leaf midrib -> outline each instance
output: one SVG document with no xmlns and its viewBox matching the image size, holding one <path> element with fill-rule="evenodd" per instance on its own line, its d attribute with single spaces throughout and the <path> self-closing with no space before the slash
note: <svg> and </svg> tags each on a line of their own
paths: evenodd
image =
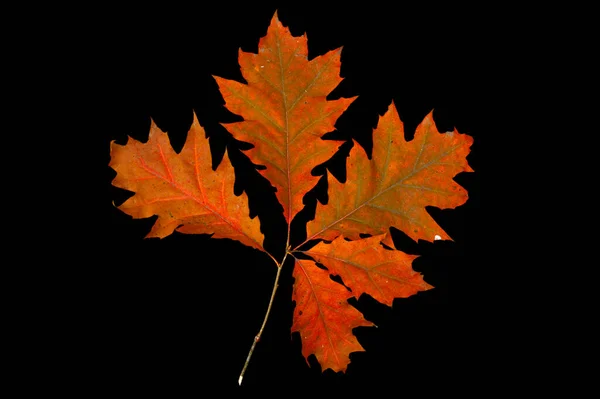
<svg viewBox="0 0 600 399">
<path fill-rule="evenodd" d="M 319 313 L 319 317 L 321 320 L 325 329 L 331 351 L 336 359 L 336 363 L 340 366 L 340 361 L 335 350 L 335 348 L 331 339 L 331 334 L 328 326 L 323 312 L 321 308 L 321 304 L 319 299 L 316 294 L 316 291 L 311 279 L 305 269 L 302 263 L 299 259 L 295 258 L 297 263 L 299 264 L 302 271 L 310 286 L 312 295 L 317 305 Z"/>
<path fill-rule="evenodd" d="M 292 200 L 290 172 L 289 141 L 289 121 L 287 107 L 287 97 L 285 84 L 283 62 L 280 43 L 280 38 L 278 33 L 275 34 L 277 48 L 277 52 L 280 69 L 280 76 L 281 90 L 283 105 L 284 122 L 285 148 L 286 175 L 287 179 L 288 203 L 288 213 L 287 218 L 288 222 L 286 246 L 288 245 L 290 237 L 290 228 L 292 208 Z"/>
</svg>

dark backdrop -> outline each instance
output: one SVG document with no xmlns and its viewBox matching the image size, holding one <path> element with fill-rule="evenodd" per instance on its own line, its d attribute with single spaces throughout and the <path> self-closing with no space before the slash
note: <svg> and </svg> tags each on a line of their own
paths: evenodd
<svg viewBox="0 0 600 399">
<path fill-rule="evenodd" d="M 404 299 L 395 299 L 392 309 L 364 296 L 353 303 L 379 328 L 359 328 L 354 331 L 366 352 L 355 353 L 346 374 L 321 371 L 314 359 L 303 360 L 299 335 L 290 333 L 293 312 L 291 264 L 286 264 L 269 322 L 249 366 L 242 388 L 262 392 L 278 389 L 285 395 L 304 389 L 317 393 L 332 387 L 346 392 L 361 387 L 399 397 L 409 393 L 467 389 L 482 371 L 482 363 L 492 343 L 481 337 L 483 327 L 477 322 L 486 311 L 478 300 L 479 286 L 486 282 L 476 280 L 487 259 L 483 253 L 485 217 L 480 190 L 485 171 L 483 147 L 488 129 L 495 122 L 486 117 L 493 80 L 488 57 L 495 52 L 489 40 L 480 40 L 486 29 L 461 10 L 426 5 L 418 8 L 396 4 L 392 7 L 349 2 L 329 8 L 295 5 L 234 5 L 223 3 L 166 10 L 158 3 L 133 13 L 114 8 L 102 24 L 95 25 L 100 50 L 101 114 L 93 117 L 103 128 L 99 151 L 103 164 L 108 165 L 110 140 L 124 144 L 128 135 L 146 141 L 151 118 L 168 134 L 177 152 L 182 148 L 194 111 L 210 137 L 213 155 L 218 162 L 227 144 L 239 171 L 236 191 L 249 190 L 251 211 L 259 214 L 267 231 L 275 241 L 282 230 L 281 215 L 273 211 L 273 192 L 259 190 L 260 180 L 239 155 L 239 147 L 219 123 L 240 120 L 227 111 L 212 75 L 241 80 L 237 49 L 254 52 L 276 9 L 281 21 L 295 36 L 308 32 L 309 59 L 342 46 L 342 83 L 330 97 L 359 96 L 337 123 L 337 134 L 344 138 L 354 138 L 369 151 L 372 130 L 393 99 L 410 138 L 416 126 L 431 109 L 440 132 L 455 128 L 476 138 L 468 160 L 475 173 L 464 173 L 454 178 L 470 192 L 468 203 L 454 210 L 427 209 L 454 241 L 417 244 L 396 230 L 394 236 L 398 249 L 422 255 L 413 265 L 435 289 Z M 115 208 L 131 194 L 110 185 L 115 172 L 106 165 L 97 184 L 104 186 L 99 212 L 90 218 L 103 227 L 96 232 L 99 246 L 87 268 L 90 326 L 92 338 L 84 343 L 81 356 L 90 367 L 90 391 L 161 392 L 174 397 L 177 391 L 233 393 L 237 388 L 237 379 L 253 339 L 264 317 L 276 268 L 266 255 L 236 242 L 176 233 L 164 239 L 143 239 L 156 219 L 134 220 Z M 341 160 L 330 163 L 331 170 L 344 170 Z"/>
</svg>

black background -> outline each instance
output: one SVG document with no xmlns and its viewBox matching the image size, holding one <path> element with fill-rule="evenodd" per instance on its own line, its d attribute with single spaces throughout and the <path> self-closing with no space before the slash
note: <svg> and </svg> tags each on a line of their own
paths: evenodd
<svg viewBox="0 0 600 399">
<path fill-rule="evenodd" d="M 477 304 L 480 270 L 486 263 L 483 253 L 485 217 L 480 190 L 485 174 L 484 147 L 492 120 L 488 99 L 495 89 L 488 59 L 495 54 L 492 41 L 480 40 L 487 30 L 461 10 L 397 5 L 392 8 L 348 2 L 335 7 L 319 8 L 297 5 L 264 4 L 232 5 L 226 3 L 166 10 L 159 3 L 142 12 L 126 13 L 116 9 L 97 29 L 104 98 L 96 121 L 103 127 L 98 153 L 104 166 L 98 185 L 104 186 L 98 212 L 90 218 L 103 228 L 96 230 L 98 247 L 86 272 L 90 299 L 85 311 L 89 317 L 91 337 L 82 347 L 81 360 L 88 365 L 89 391 L 145 392 L 232 393 L 238 389 L 256 392 L 290 394 L 302 390 L 321 392 L 327 388 L 348 392 L 359 387 L 400 396 L 409 392 L 443 392 L 468 389 L 473 379 L 482 373 L 482 362 L 492 344 L 482 337 L 479 319 L 486 310 Z M 343 46 L 341 76 L 345 79 L 329 98 L 359 96 L 336 124 L 338 139 L 354 138 L 369 151 L 372 130 L 393 99 L 410 139 L 418 123 L 431 109 L 440 132 L 455 128 L 476 138 L 467 160 L 476 173 L 463 173 L 454 178 L 469 191 L 469 202 L 453 210 L 427 209 L 454 242 L 414 242 L 398 231 L 393 232 L 397 248 L 421 256 L 413 265 L 435 289 L 404 299 L 395 299 L 392 309 L 364 296 L 352 303 L 379 327 L 354 330 L 366 352 L 355 353 L 346 373 L 322 372 L 313 357 L 308 365 L 302 356 L 299 335 L 290 333 L 293 312 L 291 264 L 286 264 L 270 319 L 240 388 L 236 382 L 253 339 L 263 319 L 276 270 L 267 255 L 232 241 L 176 233 L 163 239 L 143 239 L 156 219 L 134 220 L 114 207 L 132 195 L 109 184 L 116 174 L 108 165 L 110 140 L 124 145 L 128 135 L 146 141 L 151 118 L 168 134 L 175 149 L 180 151 L 195 112 L 208 133 L 216 165 L 227 145 L 237 172 L 236 192 L 249 191 L 251 212 L 260 216 L 265 234 L 273 247 L 286 229 L 272 193 L 240 154 L 240 147 L 219 123 L 240 120 L 227 111 L 212 75 L 242 80 L 237 59 L 238 49 L 255 53 L 276 9 L 280 20 L 296 36 L 308 33 L 309 59 Z M 331 171 L 343 175 L 343 156 L 327 164 Z"/>
</svg>

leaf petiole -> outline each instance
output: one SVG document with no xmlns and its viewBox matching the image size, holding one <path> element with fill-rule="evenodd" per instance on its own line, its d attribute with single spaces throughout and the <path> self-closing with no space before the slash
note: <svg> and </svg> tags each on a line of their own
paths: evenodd
<svg viewBox="0 0 600 399">
<path fill-rule="evenodd" d="M 277 265 L 277 271 L 274 282 L 273 288 L 267 310 L 262 324 L 258 333 L 254 338 L 253 342 L 248 354 L 242 370 L 238 379 L 238 384 L 241 385 L 244 375 L 248 365 L 257 343 L 259 342 L 264 329 L 268 319 L 279 283 L 278 283 L 283 265 L 286 259 L 289 252 L 286 253 L 281 263 L 277 262 L 271 255 L 271 257 Z"/>
</svg>

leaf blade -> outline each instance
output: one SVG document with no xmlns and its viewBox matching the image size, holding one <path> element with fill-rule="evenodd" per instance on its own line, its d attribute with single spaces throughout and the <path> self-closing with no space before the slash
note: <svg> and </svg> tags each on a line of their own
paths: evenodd
<svg viewBox="0 0 600 399">
<path fill-rule="evenodd" d="M 391 306 L 395 298 L 405 298 L 434 287 L 425 282 L 421 274 L 413 270 L 412 263 L 417 256 L 398 251 L 385 249 L 380 243 L 386 235 L 380 235 L 353 241 L 346 241 L 341 235 L 329 244 L 321 242 L 309 250 L 303 252 L 325 266 L 332 275 L 339 275 L 347 286 L 352 290 L 352 294 L 358 298 L 361 294 L 365 293 L 382 303 Z"/>
<path fill-rule="evenodd" d="M 435 206 L 443 209 L 454 208 L 465 203 L 468 198 L 467 191 L 452 179 L 459 172 L 473 172 L 466 159 L 473 140 L 471 136 L 455 131 L 443 134 L 436 131 L 431 112 L 417 128 L 414 139 L 409 142 L 404 141 L 404 129 L 393 103 L 384 115 L 373 133 L 373 158 L 370 162 L 364 152 L 354 147 L 351 151 L 347 163 L 347 181 L 343 184 L 334 179 L 329 179 L 329 202 L 327 206 L 317 204 L 316 218 L 307 224 L 307 240 L 321 238 L 329 241 L 341 235 L 358 240 L 360 232 L 375 235 L 385 233 L 390 226 L 398 228 L 415 240 L 421 239 L 433 241 L 438 234 L 442 239 L 451 239 L 427 212 L 425 206 Z"/>
<path fill-rule="evenodd" d="M 224 125 L 237 139 L 254 144 L 255 148 L 250 150 L 250 158 L 256 163 L 265 165 L 266 169 L 260 171 L 277 190 L 276 195 L 283 207 L 285 219 L 289 223 L 303 206 L 302 198 L 317 182 L 318 176 L 311 176 L 312 169 L 330 158 L 341 143 L 322 139 L 321 135 L 334 130 L 334 123 L 355 98 L 341 98 L 334 101 L 327 101 L 326 97 L 343 79 L 339 77 L 341 49 L 333 50 L 309 61 L 306 35 L 295 37 L 281 23 L 275 14 L 265 36 L 260 39 L 258 54 L 239 52 L 239 60 L 242 73 L 248 85 L 214 76 L 229 110 L 243 117 L 244 121 Z"/>
<path fill-rule="evenodd" d="M 262 243 L 263 239 L 258 219 L 250 219 L 246 193 L 237 198 L 233 192 L 234 170 L 226 156 L 215 172 L 212 170 L 210 148 L 203 129 L 195 116 L 180 154 L 175 153 L 171 145 L 167 134 L 159 129 L 152 120 L 148 141 L 144 144 L 130 137 L 124 146 L 111 142 L 111 159 L 109 165 L 118 173 L 111 183 L 115 186 L 132 191 L 136 193 L 117 208 L 135 218 L 144 218 L 158 214 L 158 218 L 146 238 L 154 237 L 163 238 L 177 231 L 188 234 L 212 234 L 214 238 L 229 238 L 263 251 Z"/>
<path fill-rule="evenodd" d="M 346 300 L 353 296 L 344 286 L 335 282 L 329 278 L 329 273 L 317 267 L 313 261 L 296 259 L 296 263 L 293 272 L 294 281 L 293 298 L 296 304 L 293 317 L 292 332 L 298 331 L 302 339 L 302 354 L 307 359 L 309 355 L 314 354 L 324 370 L 330 368 L 334 371 L 345 371 L 350 361 L 349 357 L 350 353 L 364 350 L 352 332 L 353 328 L 361 326 L 371 326 L 372 324 L 364 319 L 361 313 L 350 305 Z"/>
</svg>

